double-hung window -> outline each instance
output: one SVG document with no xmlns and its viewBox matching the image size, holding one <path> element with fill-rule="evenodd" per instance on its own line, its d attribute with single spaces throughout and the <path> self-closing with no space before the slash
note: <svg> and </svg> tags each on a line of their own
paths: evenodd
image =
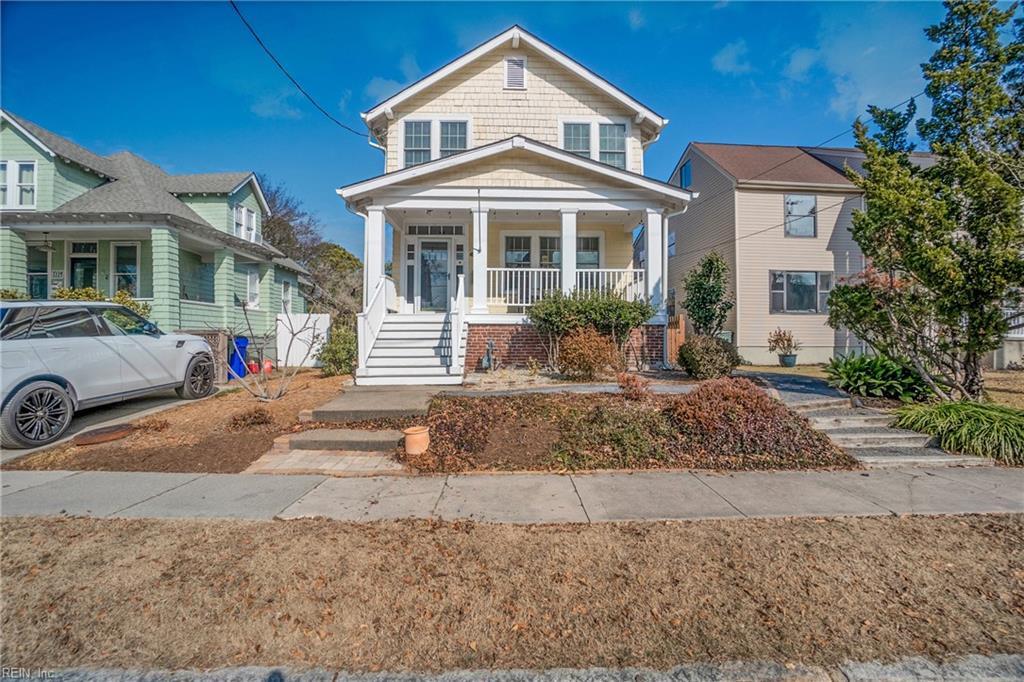
<svg viewBox="0 0 1024 682">
<path fill-rule="evenodd" d="M 439 154 L 441 158 L 449 156 L 467 149 L 467 132 L 468 124 L 464 121 L 440 121 L 440 141 Z"/>
<path fill-rule="evenodd" d="M 539 239 L 539 265 L 543 268 L 560 268 L 561 264 L 561 238 L 553 236 L 541 236 Z"/>
<path fill-rule="evenodd" d="M 431 161 L 431 121 L 404 121 L 404 165 L 408 167 Z"/>
<path fill-rule="evenodd" d="M 245 239 L 251 242 L 256 242 L 256 215 L 253 210 L 246 208 L 245 211 Z"/>
<path fill-rule="evenodd" d="M 26 250 L 27 254 L 26 263 L 27 287 L 29 295 L 32 299 L 43 299 L 48 298 L 49 266 L 49 252 L 40 246 L 29 244 Z"/>
<path fill-rule="evenodd" d="M 245 231 L 245 208 L 239 205 L 235 205 L 233 212 L 233 235 L 244 239 Z"/>
<path fill-rule="evenodd" d="M 113 282 L 113 288 L 114 292 L 125 291 L 134 297 L 139 296 L 139 245 L 132 243 L 114 243 L 112 247 L 112 257 L 113 265 L 111 275 Z"/>
<path fill-rule="evenodd" d="M 833 277 L 831 272 L 797 271 L 770 271 L 770 313 L 815 313 L 822 314 L 828 312 L 828 297 L 831 290 Z"/>
<path fill-rule="evenodd" d="M 1 161 L 0 166 L 0 208 L 35 208 L 36 204 L 37 176 L 35 161 Z"/>
<path fill-rule="evenodd" d="M 626 124 L 609 124 L 601 123 L 599 127 L 599 160 L 603 163 L 622 169 L 626 169 Z"/>
<path fill-rule="evenodd" d="M 816 237 L 816 197 L 812 195 L 784 195 L 785 213 L 785 237 Z"/>
<path fill-rule="evenodd" d="M 531 265 L 531 237 L 527 236 L 505 236 L 504 260 L 506 268 L 529 268 Z"/>
<path fill-rule="evenodd" d="M 583 236 L 577 238 L 577 248 L 576 261 L 577 269 L 598 269 L 600 266 L 600 239 L 595 236 Z"/>
<path fill-rule="evenodd" d="M 247 275 L 247 307 L 253 309 L 259 308 L 260 299 L 260 281 L 259 266 L 254 264 L 248 266 Z"/>
<path fill-rule="evenodd" d="M 589 123 L 563 123 L 563 146 L 566 151 L 588 158 L 591 158 L 591 129 Z"/>
</svg>

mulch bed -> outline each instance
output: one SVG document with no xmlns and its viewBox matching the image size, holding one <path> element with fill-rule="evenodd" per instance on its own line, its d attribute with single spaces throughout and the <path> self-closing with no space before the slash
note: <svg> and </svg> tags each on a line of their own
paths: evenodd
<svg viewBox="0 0 1024 682">
<path fill-rule="evenodd" d="M 919 656 L 940 659 L 968 654 L 1021 653 L 1024 641 L 1024 516 L 892 517 L 530 526 L 412 521 L 359 524 L 317 520 L 263 522 L 57 518 L 0 520 L 0 571 L 4 575 L 0 654 L 5 666 L 43 668 L 94 666 L 142 669 L 205 669 L 242 665 L 316 667 L 353 671 L 420 671 L 643 666 L 661 670 L 687 662 L 767 661 L 818 665 Z"/>
<path fill-rule="evenodd" d="M 210 399 L 184 405 L 138 421 L 131 435 L 119 441 L 83 446 L 65 444 L 23 457 L 3 465 L 4 470 L 80 470 L 209 473 L 239 473 L 269 450 L 278 435 L 304 427 L 297 422 L 299 412 L 319 406 L 341 391 L 345 377 L 322 378 L 318 372 L 303 372 L 295 377 L 287 394 L 279 400 L 269 403 L 260 403 L 243 390 L 229 390 Z"/>
<path fill-rule="evenodd" d="M 616 394 L 527 394 L 508 396 L 439 396 L 432 401 L 426 421 L 431 429 L 431 446 L 424 455 L 400 456 L 412 469 L 425 472 L 449 472 L 491 470 L 557 470 L 684 468 L 724 470 L 858 468 L 855 460 L 810 426 L 809 422 L 744 379 L 727 379 L 704 383 L 697 391 L 681 396 L 654 394 L 635 402 Z M 381 420 L 362 423 L 361 428 L 393 428 Z"/>
</svg>

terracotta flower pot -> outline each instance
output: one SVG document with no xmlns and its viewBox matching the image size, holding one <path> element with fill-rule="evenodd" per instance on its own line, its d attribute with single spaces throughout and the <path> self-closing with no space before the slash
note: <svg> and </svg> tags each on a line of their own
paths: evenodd
<svg viewBox="0 0 1024 682">
<path fill-rule="evenodd" d="M 424 453 L 428 449 L 430 440 L 429 435 L 429 427 L 425 426 L 413 426 L 403 430 L 404 437 L 404 448 L 407 455 L 416 455 Z"/>
</svg>

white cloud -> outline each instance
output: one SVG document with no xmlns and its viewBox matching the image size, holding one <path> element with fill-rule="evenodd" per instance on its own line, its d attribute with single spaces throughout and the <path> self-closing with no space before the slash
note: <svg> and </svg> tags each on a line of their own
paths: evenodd
<svg viewBox="0 0 1024 682">
<path fill-rule="evenodd" d="M 745 40 L 741 39 L 727 44 L 712 57 L 712 67 L 720 73 L 730 75 L 738 75 L 751 72 L 753 68 L 746 58 L 748 50 Z"/>
<path fill-rule="evenodd" d="M 366 86 L 364 92 L 369 99 L 376 101 L 381 101 L 393 95 L 417 79 L 422 72 L 414 56 L 410 53 L 406 53 L 400 60 L 398 68 L 402 75 L 401 81 L 395 79 L 378 76 L 373 77 Z"/>
<path fill-rule="evenodd" d="M 275 93 L 268 93 L 257 98 L 250 108 L 252 113 L 262 118 L 273 119 L 298 119 L 302 117 L 302 111 L 292 102 L 297 95 L 294 91 L 283 90 Z"/>
<path fill-rule="evenodd" d="M 644 27 L 647 22 L 644 14 L 639 8 L 634 8 L 629 11 L 628 16 L 628 22 L 632 31 L 637 31 Z"/>
<path fill-rule="evenodd" d="M 811 68 L 818 62 L 820 56 L 818 50 L 807 48 L 797 48 L 791 52 L 787 63 L 783 70 L 783 75 L 790 80 L 801 81 L 805 81 Z"/>
<path fill-rule="evenodd" d="M 351 100 L 352 93 L 351 89 L 345 89 L 341 94 L 338 101 L 338 107 L 339 111 L 343 112 L 347 112 L 348 106 Z"/>
</svg>

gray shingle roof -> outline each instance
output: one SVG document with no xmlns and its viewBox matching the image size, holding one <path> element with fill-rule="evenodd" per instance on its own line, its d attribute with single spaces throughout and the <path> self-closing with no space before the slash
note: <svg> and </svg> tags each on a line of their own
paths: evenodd
<svg viewBox="0 0 1024 682">
<path fill-rule="evenodd" d="M 107 176 L 116 177 L 115 170 L 110 160 L 100 156 L 73 142 L 9 112 L 4 110 L 5 114 L 21 127 L 27 131 L 55 154 Z"/>
<path fill-rule="evenodd" d="M 221 173 L 211 173 L 180 175 L 169 176 L 166 184 L 167 190 L 175 194 L 196 193 L 229 193 L 253 175 L 249 172 L 223 172 Z"/>
</svg>

